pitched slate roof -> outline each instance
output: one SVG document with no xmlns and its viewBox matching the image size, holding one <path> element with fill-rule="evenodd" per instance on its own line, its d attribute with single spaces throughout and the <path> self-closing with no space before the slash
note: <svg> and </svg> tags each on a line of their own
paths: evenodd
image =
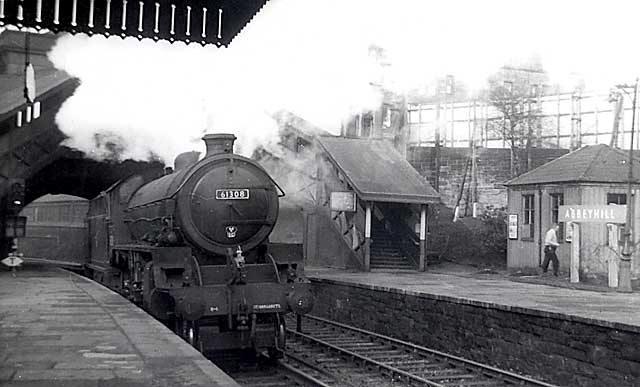
<svg viewBox="0 0 640 387">
<path fill-rule="evenodd" d="M 509 186 L 550 183 L 584 182 L 599 183 L 628 183 L 628 152 L 602 144 L 598 145 L 586 146 L 562 156 L 539 167 L 506 182 L 505 185 Z M 633 181 L 640 182 L 640 161 L 634 157 Z"/>
<path fill-rule="evenodd" d="M 429 203 L 439 202 L 439 195 L 430 185 L 386 140 L 359 139 L 336 137 L 318 137 L 318 141 L 327 154 L 329 158 L 345 176 L 348 182 L 362 200 L 384 202 L 420 203 L 424 204 Z"/>
</svg>

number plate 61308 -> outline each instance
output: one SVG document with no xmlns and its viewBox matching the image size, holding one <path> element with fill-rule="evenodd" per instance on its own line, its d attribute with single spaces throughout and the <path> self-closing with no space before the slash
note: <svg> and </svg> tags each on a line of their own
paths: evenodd
<svg viewBox="0 0 640 387">
<path fill-rule="evenodd" d="M 245 200 L 249 199 L 249 189 L 217 189 L 215 195 L 216 199 L 221 200 Z"/>
</svg>

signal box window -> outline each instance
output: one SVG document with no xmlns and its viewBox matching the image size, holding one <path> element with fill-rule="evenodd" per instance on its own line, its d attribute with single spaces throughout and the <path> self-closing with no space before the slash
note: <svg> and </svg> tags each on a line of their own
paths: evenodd
<svg viewBox="0 0 640 387">
<path fill-rule="evenodd" d="M 610 204 L 625 205 L 627 204 L 626 195 L 627 194 L 613 193 L 607 193 L 607 202 L 608 206 Z"/>
<path fill-rule="evenodd" d="M 535 209 L 534 202 L 535 196 L 532 194 L 523 195 L 523 230 L 522 239 L 533 239 L 534 235 L 535 225 Z"/>
<path fill-rule="evenodd" d="M 564 241 L 565 229 L 565 222 L 559 222 L 559 206 L 564 205 L 564 196 L 561 192 L 556 194 L 551 194 L 551 219 L 552 223 L 558 223 L 560 227 L 559 228 L 557 238 L 560 243 Z"/>
</svg>

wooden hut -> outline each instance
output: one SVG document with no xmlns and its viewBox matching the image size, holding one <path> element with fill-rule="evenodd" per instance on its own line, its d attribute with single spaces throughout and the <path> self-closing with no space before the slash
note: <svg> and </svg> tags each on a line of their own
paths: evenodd
<svg viewBox="0 0 640 387">
<path fill-rule="evenodd" d="M 557 253 L 562 271 L 568 271 L 571 261 L 571 225 L 562 221 L 562 214 L 558 213 L 560 205 L 620 205 L 633 204 L 633 240 L 637 243 L 640 239 L 640 230 L 635 226 L 638 222 L 638 189 L 640 185 L 640 162 L 634 158 L 632 184 L 633 192 L 631 201 L 627 197 L 629 165 L 627 152 L 603 144 L 583 147 L 504 183 L 508 188 L 509 231 L 507 253 L 507 264 L 509 268 L 537 267 L 542 263 L 545 233 L 554 222 L 560 223 L 558 238 L 560 244 Z M 619 242 L 621 226 L 601 222 L 580 224 L 579 253 L 579 275 L 584 276 L 607 276 L 611 269 L 610 264 L 617 265 L 620 249 Z M 631 271 L 633 277 L 638 277 L 640 270 L 638 246 L 632 254 Z"/>
</svg>

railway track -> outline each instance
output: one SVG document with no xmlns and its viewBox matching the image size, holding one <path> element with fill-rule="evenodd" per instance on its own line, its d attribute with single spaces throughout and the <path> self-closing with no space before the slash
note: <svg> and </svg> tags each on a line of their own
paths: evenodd
<svg viewBox="0 0 640 387">
<path fill-rule="evenodd" d="M 231 371 L 225 370 L 233 379 L 244 387 L 356 387 L 349 384 L 340 382 L 333 375 L 306 361 L 295 356 L 287 356 L 286 359 L 279 360 L 275 362 L 265 358 L 258 361 L 258 362 L 243 366 Z"/>
<path fill-rule="evenodd" d="M 451 387 L 475 387 L 528 386 L 549 387 L 553 385 L 489 366 L 395 339 L 313 316 L 304 316 L 302 320 L 302 333 L 288 328 L 286 357 L 299 359 L 332 377 L 338 383 L 344 383 L 349 386 L 413 386 L 422 385 L 436 387 L 444 386 Z M 296 326 L 295 321 L 292 317 L 288 322 L 288 326 Z"/>
</svg>

